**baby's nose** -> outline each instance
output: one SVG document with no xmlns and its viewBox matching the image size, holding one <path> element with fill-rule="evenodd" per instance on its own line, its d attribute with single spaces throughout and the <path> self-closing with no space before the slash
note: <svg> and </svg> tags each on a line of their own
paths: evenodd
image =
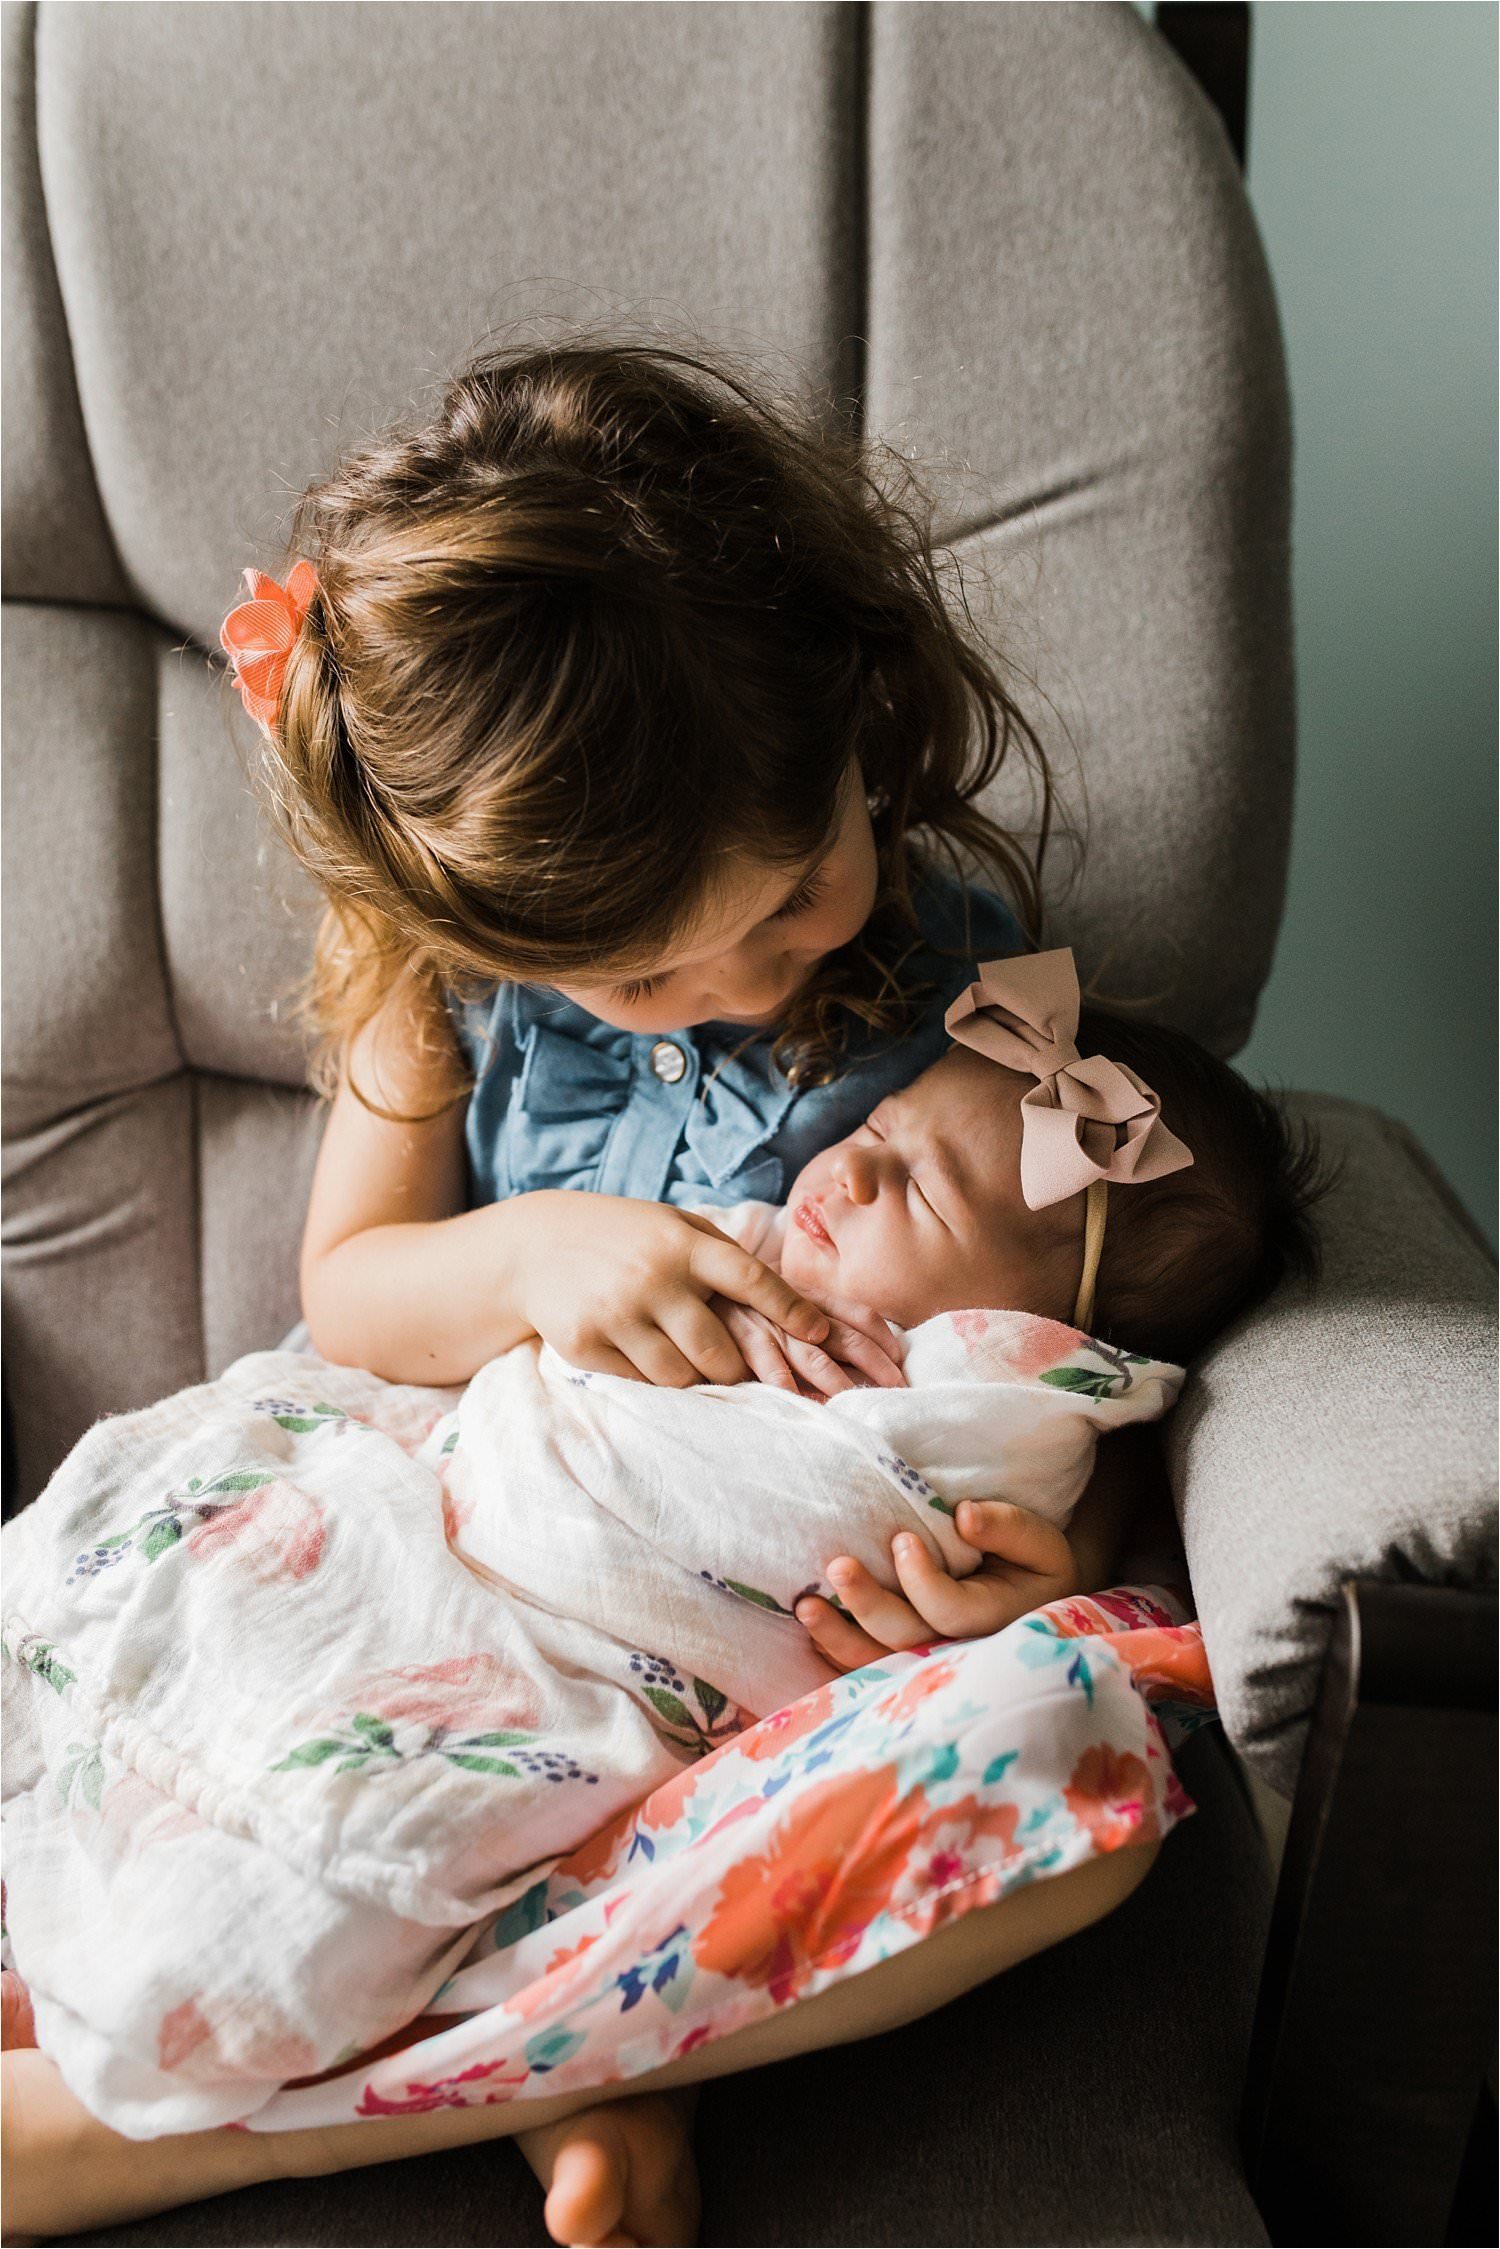
<svg viewBox="0 0 1500 2249">
<path fill-rule="evenodd" d="M 842 1151 L 834 1159 L 835 1176 L 851 1201 L 857 1205 L 869 1204 L 875 1200 L 878 1193 L 878 1179 L 874 1165 L 865 1149 L 855 1146 Z"/>
</svg>

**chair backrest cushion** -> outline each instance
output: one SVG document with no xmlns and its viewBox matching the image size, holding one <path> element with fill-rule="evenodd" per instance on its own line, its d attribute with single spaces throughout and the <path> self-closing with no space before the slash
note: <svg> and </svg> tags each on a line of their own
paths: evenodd
<svg viewBox="0 0 1500 2249">
<path fill-rule="evenodd" d="M 33 1490 L 88 1420 L 208 1373 L 295 1317 L 295 1248 L 318 1130 L 288 1003 L 306 957 L 315 901 L 270 844 L 247 783 L 248 740 L 212 652 L 245 563 L 277 564 L 288 503 L 343 441 L 408 408 L 494 330 L 515 335 L 534 312 L 700 333 L 855 403 L 870 430 L 936 467 L 943 533 L 1006 638 L 1067 779 L 1075 751 L 1088 778 L 1085 874 L 1054 896 L 1054 924 L 1111 993 L 1145 996 L 1228 1052 L 1246 1035 L 1280 915 L 1290 784 L 1287 410 L 1274 306 L 1246 201 L 1218 120 L 1151 29 L 1127 6 L 347 6 L 5 6 L 6 1356 L 25 1490 Z"/>
</svg>

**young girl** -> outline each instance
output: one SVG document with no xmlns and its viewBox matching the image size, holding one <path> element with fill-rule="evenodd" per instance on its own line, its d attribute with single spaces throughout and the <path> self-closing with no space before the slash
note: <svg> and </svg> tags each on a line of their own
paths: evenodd
<svg viewBox="0 0 1500 2249">
<path fill-rule="evenodd" d="M 326 895 L 312 1000 L 329 1113 L 302 1248 L 303 1309 L 318 1353 L 400 1383 L 457 1384 L 522 1337 L 539 1336 L 575 1365 L 667 1385 L 738 1381 L 748 1370 L 731 1330 L 748 1310 L 781 1331 L 789 1365 L 813 1389 L 895 1378 L 888 1330 L 860 1303 L 821 1308 L 685 1205 L 778 1201 L 803 1165 L 942 1051 L 944 1014 L 983 956 L 1015 952 L 1040 930 L 1039 862 L 1052 804 L 1043 754 L 977 633 L 948 612 L 921 511 L 884 490 L 860 445 L 765 404 L 733 371 L 669 350 L 591 345 L 482 359 L 455 381 L 431 424 L 378 438 L 307 495 L 297 515 L 298 561 L 283 587 L 258 575 L 224 631 L 287 837 Z M 693 2190 L 682 2114 L 656 2097 L 591 2108 L 584 2097 L 300 2133 L 217 2134 L 132 2144 L 94 2126 L 34 2053 L 7 2056 L 19 2223 L 58 2231 L 200 2195 L 283 2169 L 359 2163 L 512 2129 L 522 2116 L 559 2242 L 690 2239 Z M 1147 1846 L 1100 1857 L 967 1916 L 911 1951 L 652 2077 L 669 2085 L 908 2019 L 1110 1907 L 1150 1863 Z M 923 1551 L 895 1557 L 905 1602 L 852 1563 L 834 1567 L 845 1615 L 815 1601 L 799 1611 L 834 1664 L 995 1628 L 1076 1582 L 1103 1583 L 1111 1502 L 1086 1502 L 1073 1540 L 1009 1507 L 968 1507 L 959 1527 L 998 1566 L 960 1588 Z M 986 817 L 977 801 L 1013 759 L 1030 769 L 1039 802 L 1034 851 Z M 975 856 L 998 870 L 1016 910 L 959 875 Z"/>
</svg>

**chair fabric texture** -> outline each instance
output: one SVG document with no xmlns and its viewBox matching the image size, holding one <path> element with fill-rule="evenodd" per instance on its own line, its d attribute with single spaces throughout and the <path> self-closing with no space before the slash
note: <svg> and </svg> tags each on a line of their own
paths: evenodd
<svg viewBox="0 0 1500 2249">
<path fill-rule="evenodd" d="M 935 476 L 948 549 L 1024 675 L 1090 844 L 1082 883 L 1060 859 L 1054 930 L 1119 994 L 1142 993 L 1225 1049 L 1245 1035 L 1280 913 L 1290 782 L 1286 404 L 1275 315 L 1261 254 L 1220 124 L 1170 54 L 1129 7 L 355 5 L 340 7 L 25 5 L 6 5 L 5 574 L 7 605 L 6 1159 L 11 1383 L 24 1491 L 33 1493 L 87 1420 L 214 1371 L 294 1318 L 294 1246 L 316 1133 L 290 1003 L 307 958 L 315 901 L 269 837 L 251 791 L 254 738 L 210 653 L 244 563 L 279 564 L 288 502 L 343 441 L 410 407 L 487 335 L 519 337 L 543 314 L 700 334 L 849 409 Z"/>
<path fill-rule="evenodd" d="M 1496 1584 L 1493 1259 L 1410 1133 L 1368 1108 L 1328 1096 L 1296 1096 L 1293 1113 L 1314 1127 L 1337 1180 L 1318 1217 L 1323 1270 L 1316 1287 L 1296 1283 L 1220 1338 L 1197 1365 L 1164 1434 L 1199 1616 L 1226 1728 L 1260 1776 L 1286 1796 L 1293 1792 L 1343 1582 L 1350 1578 L 1481 1587 Z"/>
<path fill-rule="evenodd" d="M 1048 942 L 1073 943 L 1101 992 L 1146 1001 L 1228 1054 L 1247 1036 L 1280 919 L 1291 796 L 1288 407 L 1274 302 L 1243 188 L 1219 120 L 1142 15 L 1127 5 L 496 5 L 8 4 L 4 5 L 5 1369 L 25 1498 L 92 1420 L 204 1378 L 296 1319 L 296 1249 L 320 1124 L 290 1008 L 314 926 L 311 891 L 272 842 L 252 791 L 253 741 L 215 655 L 244 564 L 279 568 L 289 502 L 343 443 L 424 402 L 473 348 L 578 322 L 704 338 L 750 355 L 825 414 L 856 418 L 935 482 L 943 548 L 1011 656 L 1089 850 L 1054 859 Z M 897 2039 L 706 2094 L 709 2240 L 1263 2241 L 1232 2142 L 1264 1903 L 1262 1854 L 1222 1750 L 1194 1748 L 1186 1776 L 1205 1807 L 1118 1916 Z M 1487 1406 L 1465 1374 L 1485 1349 L 1474 1272 L 1415 1153 L 1371 1112 L 1320 1107 L 1347 1159 L 1320 1300 L 1275 1303 L 1217 1349 L 1173 1442 L 1189 1554 L 1231 1734 L 1284 1786 L 1292 1775 L 1332 1585 L 1353 1566 L 1446 1574 L 1483 1538 Z M 468 2157 L 239 2197 L 100 2239 L 339 2242 L 542 2239 L 517 2162 L 485 2148 Z M 914 2077 L 957 2124 L 906 2177 L 879 2159 L 912 2122 Z M 993 808 L 1021 823 L 1028 800 L 1006 782 Z M 826 2160 L 835 2084 L 839 2162 Z"/>
</svg>

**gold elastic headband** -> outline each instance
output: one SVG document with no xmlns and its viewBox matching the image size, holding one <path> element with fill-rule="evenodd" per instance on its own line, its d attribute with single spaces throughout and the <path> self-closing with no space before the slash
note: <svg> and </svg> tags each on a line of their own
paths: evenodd
<svg viewBox="0 0 1500 2249">
<path fill-rule="evenodd" d="M 1093 1321 L 1096 1286 L 1106 1229 L 1109 1183 L 1103 1179 L 1093 1179 L 1087 1187 L 1083 1267 L 1074 1308 L 1073 1325 L 1084 1332 L 1089 1331 Z"/>
</svg>

